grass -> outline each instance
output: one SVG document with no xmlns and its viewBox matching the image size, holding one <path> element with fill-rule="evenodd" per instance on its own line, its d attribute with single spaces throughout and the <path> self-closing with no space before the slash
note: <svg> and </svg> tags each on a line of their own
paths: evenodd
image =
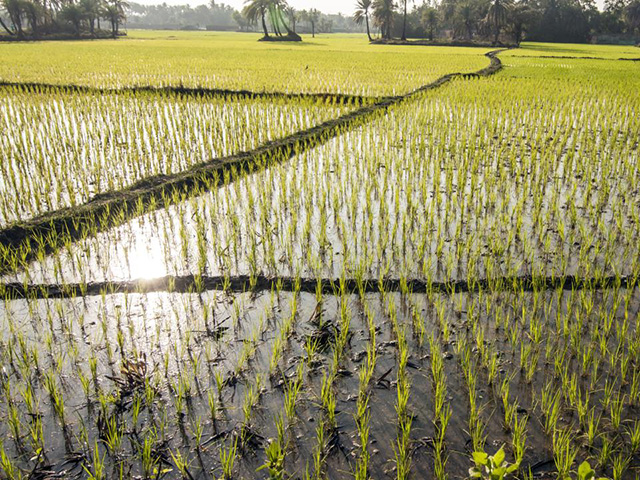
<svg viewBox="0 0 640 480">
<path fill-rule="evenodd" d="M 0 468 L 8 479 L 71 462 L 67 468 L 96 479 L 130 475 L 145 478 L 381 478 L 462 478 L 476 464 L 482 477 L 489 458 L 512 465 L 517 478 L 531 478 L 541 458 L 549 458 L 547 473 L 564 479 L 585 476 L 584 460 L 599 474 L 619 479 L 637 476 L 640 439 L 636 410 L 640 402 L 638 252 L 638 82 L 632 61 L 507 56 L 503 72 L 489 78 L 462 79 L 389 109 L 387 113 L 268 169 L 229 169 L 220 187 L 202 185 L 169 208 L 141 215 L 120 227 L 70 242 L 50 256 L 42 248 L 31 263 L 24 252 L 0 251 L 17 268 L 1 280 L 27 285 L 79 285 L 82 293 L 93 282 L 194 274 L 190 292 L 120 293 L 106 289 L 98 295 L 69 298 L 15 298 L 9 289 L 1 289 L 0 320 Z M 41 126 L 39 136 L 61 149 L 50 155 L 58 160 L 88 105 L 99 105 L 91 120 L 114 101 L 130 107 L 130 137 L 144 140 L 137 129 L 159 105 L 179 112 L 157 122 L 153 145 L 129 162 L 144 177 L 157 166 L 147 153 L 168 149 L 157 126 L 211 114 L 243 145 L 265 140 L 261 115 L 266 109 L 283 120 L 275 134 L 299 127 L 294 116 L 308 114 L 310 103 L 222 102 L 177 97 L 68 95 L 54 100 L 14 91 L 13 107 L 1 111 L 13 120 L 46 111 L 51 125 L 65 125 L 64 116 L 50 104 L 63 101 L 76 106 L 66 136 Z M 226 34 L 216 38 L 241 48 L 295 57 L 291 50 L 339 48 L 347 58 L 360 48 L 355 37 L 329 37 L 324 45 L 258 47 Z M 152 40 L 141 36 L 103 45 L 108 49 L 162 49 L 165 42 L 203 42 L 204 34 L 178 34 L 175 40 Z M 200 123 L 185 135 L 186 126 L 171 127 L 199 147 L 202 129 L 213 128 L 215 121 Z M 435 282 L 465 280 L 471 291 L 433 288 Z M 14 175 L 14 191 L 23 194 L 19 184 L 43 185 L 31 174 Z M 203 279 L 210 274 L 227 279 L 218 291 L 207 291 Z M 436 61 L 431 49 L 411 48 L 406 68 L 423 55 Z M 235 291 L 229 285 L 237 275 L 248 275 L 249 291 Z M 397 73 L 390 67 L 361 88 L 368 89 Z M 275 279 L 271 291 L 253 288 L 259 275 Z M 12 133 L 5 144 L 27 152 L 29 144 Z M 30 196 L 11 195 L 5 201 L 28 205 Z M 338 92 L 352 81 L 329 77 Z M 306 278 L 318 286 L 313 293 L 300 288 Z M 570 276 L 584 280 L 579 283 L 548 282 Z M 190 162 L 189 149 L 176 152 L 179 161 Z M 364 281 L 375 282 L 379 292 L 367 294 Z M 78 169 L 65 177 L 67 183 L 83 178 Z M 424 281 L 421 291 L 412 291 L 412 278 Z M 620 49 L 596 49 L 614 59 Z M 78 49 L 95 49 L 100 43 L 81 42 Z M 248 115 L 249 122 L 234 124 L 231 119 Z M 571 47 L 548 46 L 559 55 Z M 282 277 L 291 277 L 291 286 L 284 290 Z M 433 69 L 450 68 L 449 59 Z M 131 173 L 111 180 L 126 182 Z"/>
<path fill-rule="evenodd" d="M 634 59 L 640 58 L 640 52 L 637 47 L 631 46 L 618 46 L 587 44 L 559 44 L 532 42 L 525 42 L 517 49 L 505 52 L 504 57 L 536 57 L 540 56 L 559 57 L 591 57 L 615 60 L 623 58 Z"/>
<path fill-rule="evenodd" d="M 481 56 L 489 49 L 469 48 L 428 47 L 408 50 L 402 47 L 384 46 L 370 46 L 363 35 L 341 34 L 319 35 L 314 39 L 305 37 L 301 44 L 258 43 L 259 34 L 201 32 L 130 31 L 127 37 L 116 41 L 48 42 L 44 43 L 0 45 L 0 54 L 8 61 L 0 69 L 0 79 L 7 81 L 38 82 L 105 86 L 146 85 L 179 85 L 256 91 L 351 93 L 361 95 L 390 95 L 404 93 L 453 71 L 472 72 L 484 67 L 487 61 Z"/>
<path fill-rule="evenodd" d="M 66 207 L 82 204 L 98 194 L 121 189 L 154 175 L 168 175 L 185 170 L 197 164 L 253 149 L 267 142 L 303 130 L 348 111 L 348 106 L 330 106 L 310 100 L 295 101 L 274 99 L 268 101 L 218 98 L 201 99 L 178 95 L 132 94 L 107 95 L 40 92 L 32 89 L 11 88 L 0 90 L 0 128 L 5 132 L 0 139 L 0 145 L 8 160 L 0 166 L 2 201 L 0 205 L 0 226 Z"/>
</svg>

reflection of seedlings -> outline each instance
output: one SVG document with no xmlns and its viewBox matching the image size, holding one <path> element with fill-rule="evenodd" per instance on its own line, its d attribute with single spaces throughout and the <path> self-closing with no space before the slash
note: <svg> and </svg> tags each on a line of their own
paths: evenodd
<svg viewBox="0 0 640 480">
<path fill-rule="evenodd" d="M 217 433 L 217 409 L 218 411 L 217 402 L 217 398 L 219 398 L 219 392 L 217 397 L 213 390 L 209 390 L 207 393 L 207 399 L 209 410 L 210 417 L 212 424 L 214 433 Z"/>
</svg>

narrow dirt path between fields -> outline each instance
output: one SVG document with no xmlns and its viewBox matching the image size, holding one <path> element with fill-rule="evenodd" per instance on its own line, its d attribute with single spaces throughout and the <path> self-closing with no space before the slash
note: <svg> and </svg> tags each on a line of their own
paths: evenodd
<svg viewBox="0 0 640 480">
<path fill-rule="evenodd" d="M 384 113 L 388 108 L 414 98 L 423 92 L 441 87 L 456 78 L 473 78 L 491 76 L 503 67 L 497 54 L 508 49 L 499 49 L 486 54 L 490 61 L 488 66 L 476 72 L 468 74 L 456 73 L 447 74 L 432 82 L 404 95 L 385 98 L 371 105 L 365 105 L 337 118 L 277 140 L 270 141 L 254 150 L 240 153 L 196 165 L 185 171 L 168 176 L 160 175 L 147 178 L 125 189 L 98 195 L 83 205 L 56 210 L 0 230 L 0 274 L 14 271 L 21 266 L 14 261 L 18 257 L 23 265 L 35 258 L 37 250 L 49 254 L 64 245 L 124 223 L 147 212 L 168 207 L 176 199 L 182 201 L 201 187 L 210 187 L 211 179 L 218 178 L 220 185 L 224 183 L 224 172 L 251 166 L 255 172 L 257 168 L 266 168 L 276 163 L 286 161 L 295 155 L 322 144 L 352 128 L 365 124 L 376 116 Z"/>
<path fill-rule="evenodd" d="M 17 89 L 46 93 L 106 95 L 146 93 L 157 95 L 179 95 L 187 97 L 205 98 L 214 97 L 229 99 L 245 99 L 249 100 L 262 99 L 309 100 L 316 101 L 320 103 L 355 105 L 373 104 L 387 98 L 382 96 L 377 97 L 345 94 L 321 93 L 294 93 L 241 90 L 198 88 L 194 88 L 182 86 L 167 86 L 163 87 L 145 86 L 136 86 L 117 88 L 101 88 L 88 86 L 68 84 L 55 84 L 31 82 L 18 82 L 0 81 L 0 88 Z"/>
<path fill-rule="evenodd" d="M 378 280 L 296 278 L 290 277 L 270 277 L 259 275 L 252 279 L 248 276 L 216 277 L 187 275 L 185 276 L 168 276 L 160 278 L 113 282 L 101 282 L 82 284 L 48 285 L 25 285 L 21 283 L 0 284 L 0 296 L 7 298 L 52 299 L 61 299 L 91 296 L 100 296 L 104 294 L 168 292 L 183 293 L 193 293 L 216 290 L 236 293 L 269 291 L 273 289 L 285 292 L 297 291 L 315 294 L 319 287 L 324 294 L 339 294 L 341 287 L 350 292 L 361 291 L 369 293 L 400 292 L 406 289 L 414 293 L 471 293 L 489 290 L 493 292 L 500 291 L 525 292 L 562 289 L 571 291 L 586 289 L 601 290 L 613 288 L 636 288 L 640 283 L 639 276 L 617 277 L 613 276 L 594 279 L 566 276 L 533 277 L 529 275 L 517 277 L 500 277 L 489 280 L 481 279 L 470 282 L 465 280 L 442 282 L 429 282 L 417 279 L 384 279 L 381 284 Z"/>
</svg>

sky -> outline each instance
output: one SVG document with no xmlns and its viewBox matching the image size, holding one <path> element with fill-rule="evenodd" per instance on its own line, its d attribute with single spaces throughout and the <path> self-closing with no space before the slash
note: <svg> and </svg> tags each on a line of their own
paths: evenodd
<svg viewBox="0 0 640 480">
<path fill-rule="evenodd" d="M 288 3 L 296 9 L 304 9 L 315 8 L 325 13 L 342 13 L 346 15 L 351 15 L 355 9 L 353 5 L 355 4 L 355 0 L 288 0 Z M 209 0 L 134 0 L 138 3 L 148 5 L 165 3 L 175 5 L 187 4 L 194 6 L 204 4 L 208 4 Z M 244 0 L 216 0 L 216 3 L 223 3 L 231 6 L 237 9 L 241 9 L 244 4 Z"/>
<path fill-rule="evenodd" d="M 325 13 L 335 14 L 336 13 L 342 13 L 346 15 L 353 15 L 355 0 L 288 0 L 288 3 L 297 9 L 304 9 L 315 8 Z M 194 6 L 204 4 L 208 4 L 210 0 L 134 0 L 138 3 L 147 5 L 156 4 L 160 4 L 165 2 L 172 5 L 178 5 L 187 4 Z M 224 3 L 240 10 L 244 4 L 244 0 L 216 0 L 216 3 Z M 596 0 L 596 3 L 600 9 L 603 9 L 604 0 Z M 419 3 L 419 0 L 413 3 Z"/>
</svg>

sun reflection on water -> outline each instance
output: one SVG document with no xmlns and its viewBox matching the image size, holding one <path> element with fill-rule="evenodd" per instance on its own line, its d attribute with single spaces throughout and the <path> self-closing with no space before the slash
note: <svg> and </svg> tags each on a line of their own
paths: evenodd
<svg viewBox="0 0 640 480">
<path fill-rule="evenodd" d="M 167 270 L 163 254 L 159 246 L 156 242 L 150 243 L 146 243 L 138 242 L 129 252 L 129 264 L 128 275 L 130 279 L 156 279 L 167 275 Z"/>
</svg>

